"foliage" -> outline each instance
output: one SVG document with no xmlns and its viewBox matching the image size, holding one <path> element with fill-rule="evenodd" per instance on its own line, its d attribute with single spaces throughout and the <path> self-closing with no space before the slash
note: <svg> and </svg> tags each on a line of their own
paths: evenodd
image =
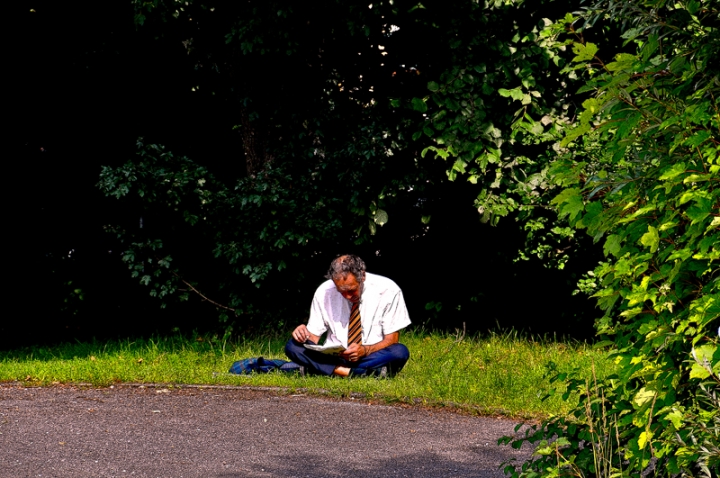
<svg viewBox="0 0 720 478">
<path fill-rule="evenodd" d="M 549 202 L 558 185 L 550 177 L 549 168 L 557 153 L 559 143 L 576 113 L 576 89 L 581 85 L 575 71 L 565 76 L 559 73 L 572 57 L 568 40 L 560 42 L 552 15 L 579 7 L 579 2 L 565 1 L 526 2 L 512 1 L 487 9 L 477 8 L 478 22 L 484 25 L 483 32 L 463 36 L 464 40 L 457 40 L 458 51 L 450 67 L 440 72 L 435 80 L 428 83 L 429 94 L 422 98 L 413 98 L 412 105 L 426 116 L 414 138 L 427 136 L 435 143 L 422 151 L 451 162 L 446 172 L 450 181 L 462 178 L 477 186 L 474 204 L 483 222 L 497 225 L 502 217 L 514 217 L 526 232 L 525 246 L 517 253 L 516 261 L 539 259 L 545 267 L 563 269 L 573 256 L 577 273 L 595 263 L 595 249 L 562 218 L 558 218 L 554 205 Z M 507 10 L 515 10 L 519 15 L 507 16 Z M 608 36 L 604 30 L 599 36 Z"/>
<path fill-rule="evenodd" d="M 576 5 L 572 2 L 534 2 L 510 1 L 487 8 L 477 7 L 472 13 L 481 30 L 471 35 L 459 35 L 453 47 L 454 59 L 450 67 L 439 73 L 437 80 L 428 82 L 429 96 L 413 99 L 413 106 L 427 116 L 414 138 L 424 135 L 433 139 L 436 144 L 423 150 L 453 162 L 447 173 L 451 181 L 462 175 L 480 188 L 475 205 L 484 222 L 497 224 L 500 218 L 515 212 L 526 212 L 545 205 L 540 198 L 544 190 L 552 186 L 547 180 L 548 149 L 561 134 L 567 122 L 568 106 L 562 99 L 568 94 L 570 79 L 558 81 L 558 73 L 564 62 L 561 50 L 548 48 L 551 39 L 550 19 L 542 17 L 554 9 L 569 10 Z"/>
<path fill-rule="evenodd" d="M 560 122 L 532 121 L 528 114 L 562 107 L 557 101 L 566 89 L 547 67 L 557 60 L 542 47 L 543 7 L 567 2 L 425 2 L 410 7 L 391 2 L 371 4 L 329 0 L 299 4 L 287 1 L 230 3 L 205 0 L 178 2 L 134 1 L 137 26 L 155 31 L 160 38 L 186 50 L 195 72 L 188 85 L 201 98 L 220 98 L 234 113 L 233 127 L 243 148 L 237 158 L 182 157 L 141 141 L 138 155 L 122 166 L 103 168 L 100 186 L 106 195 L 123 200 L 136 214 L 128 223 L 109 227 L 128 248 L 123 257 L 134 276 L 164 300 L 191 291 L 214 304 L 226 314 L 248 317 L 277 317 L 306 307 L 275 300 L 273 289 L 309 292 L 303 271 L 325 250 L 336 250 L 339 244 L 370 244 L 382 225 L 400 218 L 408 225 L 394 234 L 409 237 L 423 236 L 430 226 L 429 207 L 438 193 L 434 186 L 446 180 L 442 164 L 419 153 L 442 133 L 445 150 L 435 149 L 438 155 L 453 154 L 472 144 L 483 145 L 474 155 L 483 167 L 463 167 L 472 159 L 461 151 L 454 166 L 484 186 L 484 199 L 477 199 L 482 220 L 490 223 L 532 201 L 547 184 L 545 164 L 535 159 L 537 138 L 528 132 L 556 131 Z M 223 271 L 209 278 L 201 264 L 215 264 Z M 222 174 L 226 162 L 242 164 L 232 175 Z M 423 98 L 430 77 L 440 81 L 429 83 L 433 96 Z M 512 90 L 501 89 L 510 81 L 520 86 Z M 131 225 L 142 215 L 143 230 Z M 484 119 L 481 135 L 476 134 L 478 122 Z"/>
<path fill-rule="evenodd" d="M 720 397 L 714 383 L 710 382 L 700 384 L 696 402 L 693 407 L 689 408 L 684 418 L 684 425 L 687 431 L 684 437 L 678 434 L 675 438 L 678 446 L 678 453 L 692 455 L 696 460 L 697 474 L 704 478 L 711 478 L 720 468 Z M 696 364 L 711 372 L 707 358 L 701 362 L 696 360 Z"/>
<path fill-rule="evenodd" d="M 583 377 L 569 378 L 569 387 L 587 398 L 590 408 L 577 407 L 570 418 L 553 418 L 526 438 L 531 441 L 543 440 L 540 458 L 513 472 L 514 477 L 567 474 L 579 476 L 636 476 L 643 472 L 657 475 L 717 476 L 717 435 L 717 392 L 720 388 L 719 303 L 720 215 L 720 112 L 716 104 L 720 86 L 716 57 L 720 54 L 719 2 L 638 2 L 597 2 L 579 19 L 569 15 L 561 25 L 577 35 L 572 47 L 576 56 L 565 72 L 585 70 L 590 78 L 579 92 L 591 93 L 573 127 L 559 145 L 559 154 L 548 174 L 563 189 L 552 201 L 574 229 L 585 229 L 597 242 L 602 241 L 606 258 L 594 271 L 595 296 L 604 315 L 596 324 L 599 333 L 609 339 L 619 373 L 591 388 Z M 630 53 L 619 53 L 609 63 L 601 59 L 602 47 L 584 40 L 582 31 L 601 22 L 619 22 L 627 43 L 636 48 Z M 598 461 L 598 446 L 606 438 L 610 444 Z M 603 417 L 605 426 L 598 435 L 596 417 Z M 555 434 L 562 437 L 552 445 L 547 440 Z M 584 28 L 573 28 L 577 20 L 584 20 Z"/>
<path fill-rule="evenodd" d="M 140 282 L 151 287 L 151 294 L 167 300 L 178 291 L 187 299 L 187 291 L 199 294 L 221 310 L 221 317 L 261 318 L 286 316 L 290 310 L 295 321 L 316 282 L 307 283 L 304 272 L 325 266 L 326 256 L 337 251 L 338 246 L 368 242 L 395 214 L 394 206 L 405 215 L 417 218 L 408 235 L 422 231 L 422 202 L 417 200 L 432 180 L 431 173 L 418 165 L 417 150 L 410 147 L 402 130 L 403 115 L 385 99 L 398 88 L 408 88 L 416 75 L 414 71 L 400 71 L 396 62 L 384 64 L 383 41 L 394 56 L 391 26 L 378 10 L 335 1 L 296 5 L 295 2 L 136 2 L 136 23 L 186 49 L 197 74 L 190 80 L 199 97 L 220 96 L 227 108 L 235 109 L 234 124 L 243 153 L 229 161 L 243 164 L 233 175 L 222 174 L 227 158 L 198 157 L 191 160 L 139 140 L 138 155 L 120 167 L 103 167 L 99 186 L 105 194 L 125 201 L 143 220 L 143 230 L 128 225 L 110 227 L 128 247 L 123 259 Z M 277 291 L 292 291 L 293 301 L 277 301 Z M 323 266 L 307 266 L 323 253 Z M 222 271 L 209 277 L 209 264 Z"/>
<path fill-rule="evenodd" d="M 229 185 L 218 179 L 206 168 L 185 157 L 178 157 L 156 145 L 146 145 L 139 140 L 137 157 L 118 168 L 103 167 L 98 185 L 106 195 L 140 202 L 140 227 L 107 226 L 126 246 L 123 260 L 140 283 L 150 287 L 150 294 L 163 299 L 179 291 L 183 301 L 193 292 L 218 307 L 224 318 L 255 314 L 259 308 L 267 307 L 265 314 L 277 313 L 276 300 L 277 289 L 262 293 L 256 289 L 262 280 L 282 284 L 280 291 L 293 290 L 304 277 L 300 265 L 313 252 L 306 250 L 331 241 L 341 241 L 344 233 L 341 218 L 347 217 L 348 195 L 345 189 L 348 184 L 357 184 L 365 178 L 348 170 L 339 162 L 322 164 L 313 171 L 313 164 L 298 162 L 275 163 L 268 165 L 256 177 L 244 177 Z M 206 277 L 212 261 L 225 263 L 226 276 Z M 213 295 L 203 291 L 197 276 L 205 278 L 204 287 L 212 286 Z M 381 209 L 375 206 L 373 219 L 381 224 Z M 246 277 L 244 284 L 232 277 Z M 199 249 L 188 254 L 189 246 Z M 293 281 L 289 280 L 288 267 L 292 272 Z M 236 289 L 228 289 L 227 284 L 234 284 Z M 328 176 L 342 180 L 329 181 Z"/>
</svg>

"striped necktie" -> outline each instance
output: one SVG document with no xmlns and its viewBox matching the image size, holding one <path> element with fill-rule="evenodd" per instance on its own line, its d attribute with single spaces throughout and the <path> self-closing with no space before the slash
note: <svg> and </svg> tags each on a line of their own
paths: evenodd
<svg viewBox="0 0 720 478">
<path fill-rule="evenodd" d="M 354 343 L 361 344 L 362 340 L 362 331 L 359 307 L 359 302 L 353 302 L 351 309 L 349 322 L 348 329 L 348 347 Z"/>
</svg>

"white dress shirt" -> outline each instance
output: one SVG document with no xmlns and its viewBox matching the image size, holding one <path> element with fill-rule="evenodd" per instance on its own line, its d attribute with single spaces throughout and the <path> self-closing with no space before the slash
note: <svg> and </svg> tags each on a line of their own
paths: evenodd
<svg viewBox="0 0 720 478">
<path fill-rule="evenodd" d="M 359 309 L 361 317 L 363 345 L 372 345 L 382 341 L 385 336 L 402 329 L 411 323 L 401 290 L 392 280 L 378 275 L 366 273 Z M 307 326 L 308 331 L 314 335 L 321 336 L 327 331 L 326 345 L 342 345 L 347 347 L 348 327 L 351 303 L 338 292 L 332 280 L 327 280 L 317 290 L 314 296 Z"/>
</svg>

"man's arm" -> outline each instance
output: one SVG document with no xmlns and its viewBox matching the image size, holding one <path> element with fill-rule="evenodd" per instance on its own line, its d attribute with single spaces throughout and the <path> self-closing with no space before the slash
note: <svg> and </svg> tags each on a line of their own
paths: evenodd
<svg viewBox="0 0 720 478">
<path fill-rule="evenodd" d="M 316 344 L 319 344 L 320 336 L 315 335 L 309 332 L 305 324 L 301 324 L 292 332 L 292 336 L 294 340 L 300 343 L 305 343 L 305 341 L 309 339 Z"/>
</svg>

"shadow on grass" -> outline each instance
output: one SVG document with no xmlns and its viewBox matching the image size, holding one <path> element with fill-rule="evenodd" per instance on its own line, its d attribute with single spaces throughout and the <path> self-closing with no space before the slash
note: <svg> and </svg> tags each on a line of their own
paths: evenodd
<svg viewBox="0 0 720 478">
<path fill-rule="evenodd" d="M 61 360 L 108 356 L 123 354 L 133 355 L 150 353 L 155 354 L 165 354 L 185 352 L 200 354 L 214 353 L 220 355 L 230 354 L 237 349 L 242 350 L 247 343 L 243 340 L 230 341 L 215 337 L 209 337 L 195 333 L 190 336 L 179 335 L 168 337 L 157 337 L 102 341 L 96 339 L 86 342 L 65 343 L 53 346 L 27 347 L 0 351 L 0 361 L 5 360 L 25 361 L 30 360 L 44 361 Z M 259 345 L 271 353 L 280 353 L 284 348 L 286 337 L 279 335 L 273 336 L 264 336 L 251 339 L 246 345 L 255 347 Z"/>
</svg>

